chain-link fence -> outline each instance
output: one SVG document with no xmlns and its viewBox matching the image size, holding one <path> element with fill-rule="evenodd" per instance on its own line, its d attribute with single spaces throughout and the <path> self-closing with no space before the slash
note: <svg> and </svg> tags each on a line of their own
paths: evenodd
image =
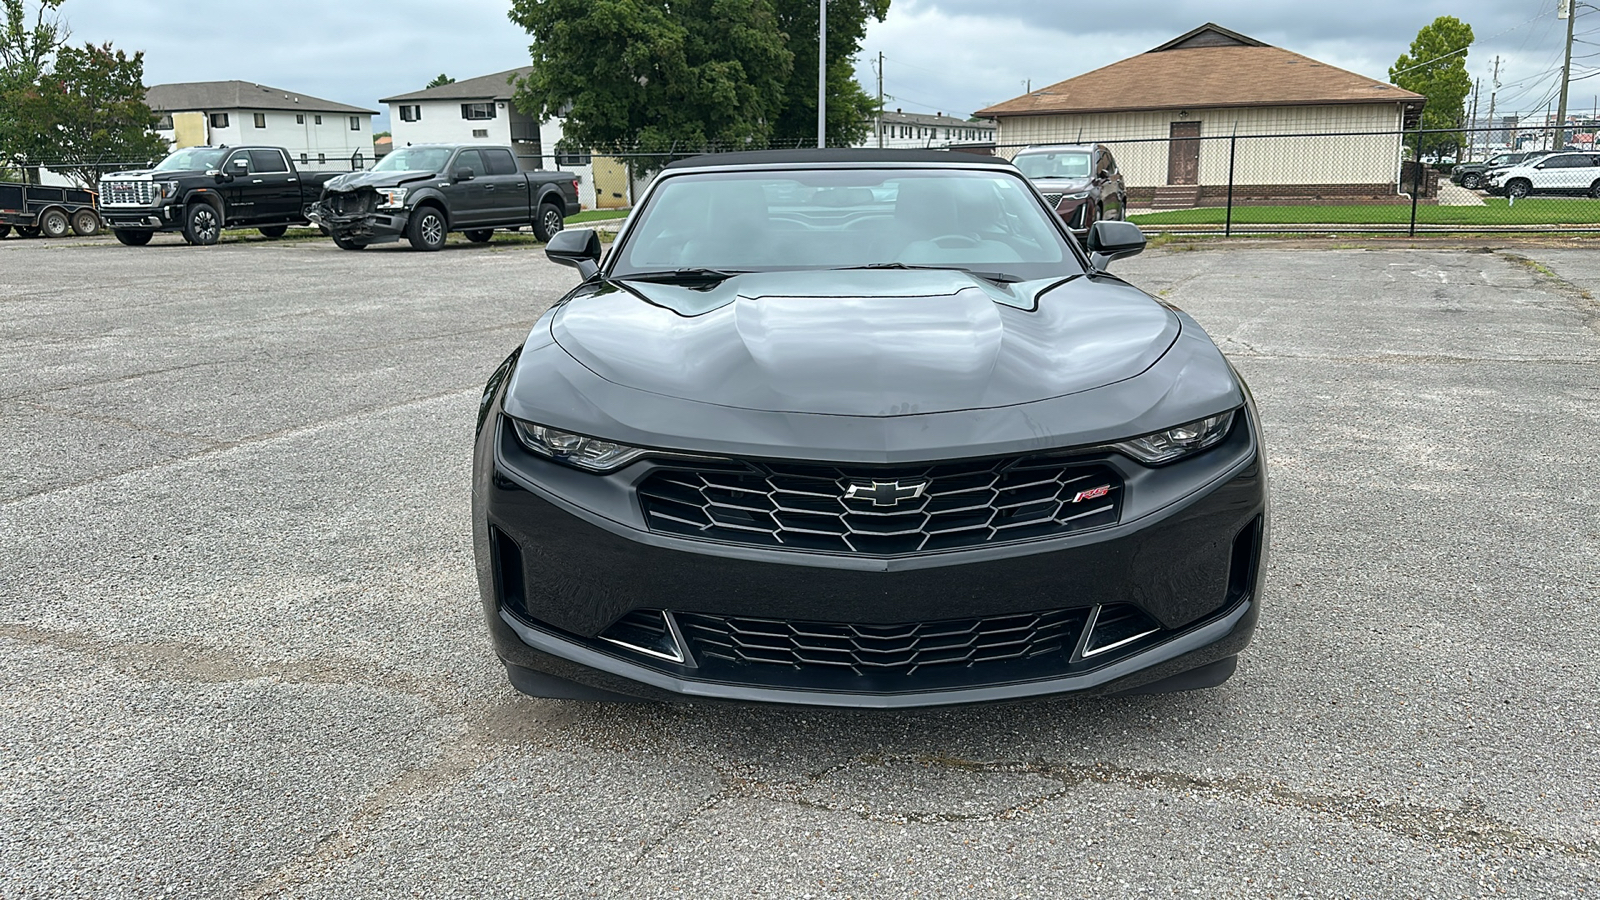
<svg viewBox="0 0 1600 900">
<path fill-rule="evenodd" d="M 0 170 L 0 181 L 17 181 L 34 184 L 81 187 L 95 191 L 101 178 L 112 173 L 152 168 L 160 160 L 99 160 L 46 159 L 21 161 L 9 164 Z M 311 152 L 290 152 L 290 156 L 298 169 L 309 172 L 345 172 L 366 170 L 378 160 L 371 153 L 337 154 Z"/>
</svg>

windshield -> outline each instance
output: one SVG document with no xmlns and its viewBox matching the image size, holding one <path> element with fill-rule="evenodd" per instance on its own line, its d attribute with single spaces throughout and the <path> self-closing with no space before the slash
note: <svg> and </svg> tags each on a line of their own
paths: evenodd
<svg viewBox="0 0 1600 900">
<path fill-rule="evenodd" d="M 226 148 L 191 147 L 179 150 L 171 154 L 155 166 L 155 171 L 206 171 L 218 168 L 226 152 Z"/>
<path fill-rule="evenodd" d="M 1064 236 L 1023 180 L 1008 172 L 951 169 L 921 170 L 817 168 L 775 172 L 720 172 L 668 176 L 655 187 L 612 259 L 611 277 L 691 269 L 732 272 L 910 266 L 964 269 L 1024 280 L 1083 272 Z"/>
<path fill-rule="evenodd" d="M 438 172 L 443 170 L 451 154 L 450 148 L 430 147 L 407 147 L 390 152 L 370 170 L 374 172 L 399 171 Z"/>
<path fill-rule="evenodd" d="M 1023 175 L 1031 179 L 1066 178 L 1087 178 L 1090 174 L 1090 165 L 1089 154 L 1085 152 L 1067 152 L 1049 153 L 1042 152 L 1019 154 L 1013 161 Z"/>
</svg>

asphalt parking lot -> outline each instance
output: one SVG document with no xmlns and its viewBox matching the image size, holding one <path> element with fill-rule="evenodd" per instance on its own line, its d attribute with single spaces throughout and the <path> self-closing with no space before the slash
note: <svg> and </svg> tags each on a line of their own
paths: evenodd
<svg viewBox="0 0 1600 900">
<path fill-rule="evenodd" d="M 390 245 L 348 254 L 323 241 L 187 247 L 165 235 L 145 249 L 107 241 L 0 241 L 0 842 L 0 897 L 481 897 L 832 896 L 1567 897 L 1600 893 L 1600 470 L 1600 303 L 1600 261 L 1593 250 L 1162 249 L 1117 264 L 1116 272 L 1194 313 L 1252 383 L 1265 418 L 1275 507 L 1263 627 L 1229 684 L 1194 694 L 895 713 L 564 703 L 516 696 L 490 653 L 474 582 L 469 535 L 469 446 L 481 383 L 574 278 L 527 244 L 460 245 L 429 255 Z"/>
</svg>

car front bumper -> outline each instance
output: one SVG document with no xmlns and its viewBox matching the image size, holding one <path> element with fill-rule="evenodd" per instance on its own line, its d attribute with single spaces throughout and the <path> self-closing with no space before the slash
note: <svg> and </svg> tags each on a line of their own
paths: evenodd
<svg viewBox="0 0 1600 900">
<path fill-rule="evenodd" d="M 539 458 L 523 450 L 496 411 L 479 435 L 474 478 L 474 534 L 480 589 L 494 646 L 516 685 L 539 696 L 687 698 L 871 708 L 895 708 L 985 702 L 1065 693 L 1096 694 L 1132 690 L 1199 671 L 1227 677 L 1234 656 L 1249 643 L 1259 611 L 1267 531 L 1266 481 L 1253 422 L 1246 415 L 1227 442 L 1195 459 L 1155 471 L 1161 483 L 1134 471 L 1126 489 L 1175 497 L 1158 508 L 1137 508 L 1114 525 L 1059 537 L 908 556 L 868 557 L 713 543 L 650 531 L 633 492 L 655 465 L 644 460 L 610 476 L 591 476 Z M 910 623 L 1002 623 L 1037 615 L 1055 616 L 1067 631 L 1063 649 L 1019 662 L 934 666 L 889 674 L 714 658 L 684 630 L 697 620 L 790 629 L 803 648 L 812 632 L 849 630 L 889 642 Z M 674 660 L 608 641 L 631 615 L 657 616 L 664 609 L 682 653 Z M 1088 649 L 1113 608 L 1144 619 L 1149 632 L 1106 652 Z"/>
<path fill-rule="evenodd" d="M 404 235 L 409 221 L 409 209 L 382 209 L 371 212 L 343 213 L 336 212 L 320 201 L 307 210 L 307 218 L 312 224 L 324 229 L 339 239 L 363 243 L 379 243 L 396 240 Z"/>
</svg>

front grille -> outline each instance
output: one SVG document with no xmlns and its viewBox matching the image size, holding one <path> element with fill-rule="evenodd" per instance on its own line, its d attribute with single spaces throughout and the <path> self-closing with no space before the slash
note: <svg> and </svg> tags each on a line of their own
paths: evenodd
<svg viewBox="0 0 1600 900">
<path fill-rule="evenodd" d="M 1053 209 L 1058 206 L 1063 196 L 1063 193 L 1046 193 L 1042 195 L 1047 204 Z"/>
<path fill-rule="evenodd" d="M 322 201 L 326 211 L 339 216 L 364 215 L 373 211 L 375 204 L 375 193 L 371 191 L 360 191 L 356 192 L 339 192 L 329 193 Z"/>
<path fill-rule="evenodd" d="M 101 206 L 151 206 L 155 201 L 155 184 L 150 181 L 101 181 L 100 186 Z"/>
<path fill-rule="evenodd" d="M 845 466 L 784 462 L 753 462 L 729 470 L 660 469 L 644 480 L 638 489 L 647 523 L 656 532 L 729 543 L 868 556 L 885 556 L 966 548 L 1061 535 L 1117 523 L 1120 514 L 1122 483 L 1114 469 L 1099 462 L 1036 456 L 887 467 Z"/>
<path fill-rule="evenodd" d="M 694 655 L 703 663 L 715 659 L 744 666 L 774 666 L 796 669 L 820 668 L 863 675 L 909 675 L 927 667 L 977 667 L 1048 658 L 1055 668 L 1067 665 L 1086 621 L 1088 610 L 1078 609 L 936 622 L 887 625 L 808 622 L 677 613 L 676 618 Z"/>
</svg>

